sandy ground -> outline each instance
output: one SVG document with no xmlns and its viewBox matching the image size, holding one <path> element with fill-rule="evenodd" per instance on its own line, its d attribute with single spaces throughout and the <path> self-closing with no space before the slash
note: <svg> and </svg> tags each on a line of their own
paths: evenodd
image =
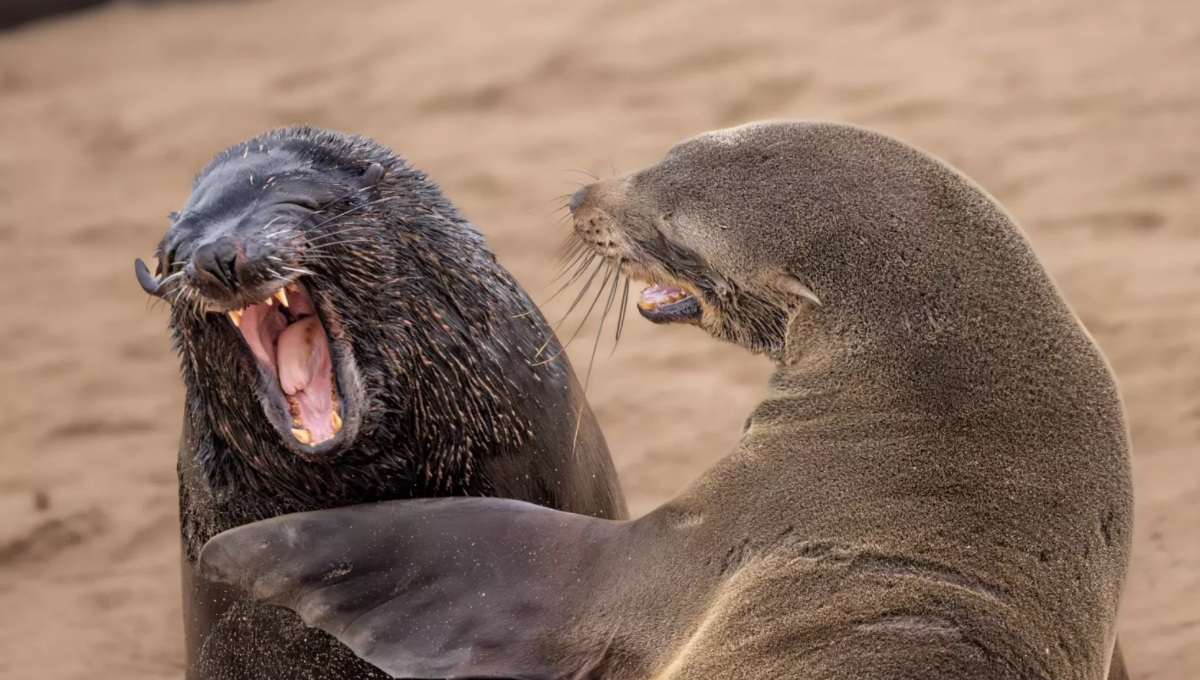
<svg viewBox="0 0 1200 680">
<path fill-rule="evenodd" d="M 576 178 L 567 168 L 629 168 L 653 161 L 674 141 L 703 130 L 764 117 L 830 117 L 870 125 L 917 143 L 956 164 L 995 194 L 1026 227 L 1048 267 L 1110 358 L 1122 384 L 1133 432 L 1138 507 L 1135 558 L 1121 622 L 1129 663 L 1138 680 L 1200 678 L 1200 239 L 1200 5 L 1193 0 L 1009 0 L 987 3 L 922 0 L 659 0 L 355 1 L 281 0 L 272 2 L 108 9 L 0 35 L 0 432 L 0 677 L 36 680 L 178 678 L 182 669 L 174 463 L 183 399 L 161 309 L 150 310 L 132 275 L 131 259 L 150 255 L 196 171 L 216 150 L 273 126 L 305 122 L 373 135 L 431 173 L 482 229 L 501 258 L 539 300 L 548 294 L 548 255 L 560 239 L 549 213 Z M 589 393 L 610 441 L 634 511 L 640 514 L 670 496 L 728 450 L 745 414 L 762 393 L 768 365 L 687 328 L 656 328 L 634 317 L 614 358 L 600 361 Z M 576 366 L 585 363 L 590 341 L 572 346 Z"/>
</svg>

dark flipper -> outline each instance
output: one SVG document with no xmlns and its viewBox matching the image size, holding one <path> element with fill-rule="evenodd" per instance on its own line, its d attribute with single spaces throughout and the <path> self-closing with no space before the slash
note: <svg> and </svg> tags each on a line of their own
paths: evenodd
<svg viewBox="0 0 1200 680">
<path fill-rule="evenodd" d="M 307 624 L 330 633 L 365 660 L 397 678 L 482 677 L 563 678 L 594 667 L 597 660 L 575 636 L 567 649 L 558 641 L 578 630 L 592 591 L 613 585 L 596 565 L 614 557 L 615 535 L 623 531 L 625 524 L 564 513 L 521 502 L 496 499 L 441 499 L 382 503 L 284 516 L 229 530 L 208 541 L 200 557 L 201 575 L 245 589 L 256 601 L 293 608 Z"/>
</svg>

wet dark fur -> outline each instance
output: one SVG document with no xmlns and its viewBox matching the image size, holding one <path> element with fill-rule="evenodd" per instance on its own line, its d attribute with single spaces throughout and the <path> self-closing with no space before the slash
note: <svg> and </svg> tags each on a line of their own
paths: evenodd
<svg viewBox="0 0 1200 680">
<path fill-rule="evenodd" d="M 291 612 L 255 605 L 191 578 L 200 546 L 221 530 L 281 514 L 379 500 L 441 495 L 503 496 L 599 517 L 621 517 L 626 512 L 604 441 L 589 409 L 585 411 L 577 445 L 572 442 L 582 398 L 566 357 L 532 368 L 533 357 L 551 331 L 515 280 L 498 264 L 478 233 L 425 175 L 371 140 L 301 127 L 271 132 L 219 154 L 197 177 L 193 196 L 160 247 L 160 271 L 175 272 L 222 221 L 246 219 L 295 173 L 301 188 L 287 191 L 324 199 L 296 211 L 298 223 L 274 252 L 292 266 L 313 272 L 305 279 L 331 337 L 331 352 L 356 370 L 338 373 L 339 393 L 359 406 L 353 438 L 337 452 L 308 461 L 284 443 L 256 393 L 253 357 L 223 313 L 204 313 L 195 305 L 195 293 L 167 283 L 174 343 L 180 355 L 188 405 L 178 461 L 190 678 L 384 678 L 323 633 L 305 628 Z M 362 181 L 374 162 L 383 167 L 383 179 L 371 186 Z"/>
</svg>

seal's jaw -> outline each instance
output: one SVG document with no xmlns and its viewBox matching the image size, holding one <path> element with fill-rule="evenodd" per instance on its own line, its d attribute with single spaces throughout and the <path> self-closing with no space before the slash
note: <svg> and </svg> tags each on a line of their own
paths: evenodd
<svg viewBox="0 0 1200 680">
<path fill-rule="evenodd" d="M 290 447 L 305 457 L 315 457 L 337 448 L 346 415 L 340 399 L 335 369 L 337 361 L 326 326 L 319 314 L 312 294 L 300 282 L 292 282 L 262 302 L 228 312 L 228 319 L 236 328 L 258 367 L 259 396 L 267 416 Z"/>
<path fill-rule="evenodd" d="M 678 323 L 699 324 L 703 314 L 703 309 L 697 297 L 679 288 L 667 286 L 655 285 L 642 290 L 637 303 L 640 314 L 649 321 L 659 324 Z"/>
<path fill-rule="evenodd" d="M 572 237 L 585 248 L 613 263 L 620 263 L 621 271 L 629 277 L 649 284 L 636 301 L 641 317 L 659 325 L 682 324 L 695 326 L 716 339 L 741 346 L 752 352 L 778 356 L 784 344 L 791 308 L 758 294 L 735 278 L 724 274 L 693 251 L 659 236 L 647 238 L 628 233 L 638 225 L 604 218 L 602 232 L 591 226 L 600 221 L 595 215 L 588 215 L 589 224 L 581 228 L 578 220 Z"/>
</svg>

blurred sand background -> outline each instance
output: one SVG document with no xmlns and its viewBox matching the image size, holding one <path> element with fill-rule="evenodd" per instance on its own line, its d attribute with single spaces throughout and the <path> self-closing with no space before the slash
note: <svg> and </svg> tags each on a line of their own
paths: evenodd
<svg viewBox="0 0 1200 680">
<path fill-rule="evenodd" d="M 538 301 L 549 295 L 549 256 L 562 237 L 550 213 L 579 177 L 568 168 L 628 169 L 654 161 L 675 141 L 704 130 L 770 116 L 845 119 L 899 135 L 955 163 L 999 198 L 1026 228 L 1047 265 L 1116 368 L 1130 414 L 1138 508 L 1134 563 L 1120 624 L 1128 663 L 1137 680 L 1200 678 L 1200 173 L 1200 4 L 1193 0 L 570 0 L 354 0 L 272 0 L 156 6 L 112 6 L 0 35 L 0 432 L 0 677 L 36 680 L 180 678 L 182 666 L 174 465 L 183 398 L 162 309 L 150 309 L 132 274 L 132 259 L 150 255 L 198 169 L 220 148 L 275 126 L 304 122 L 368 134 L 393 147 L 438 180 Z M 653 327 L 633 315 L 615 357 L 603 346 L 589 394 L 611 444 L 634 513 L 641 514 L 673 494 L 729 449 L 748 410 L 761 396 L 769 365 L 686 327 Z M 576 367 L 585 366 L 591 338 L 586 330 L 571 348 Z"/>
</svg>

